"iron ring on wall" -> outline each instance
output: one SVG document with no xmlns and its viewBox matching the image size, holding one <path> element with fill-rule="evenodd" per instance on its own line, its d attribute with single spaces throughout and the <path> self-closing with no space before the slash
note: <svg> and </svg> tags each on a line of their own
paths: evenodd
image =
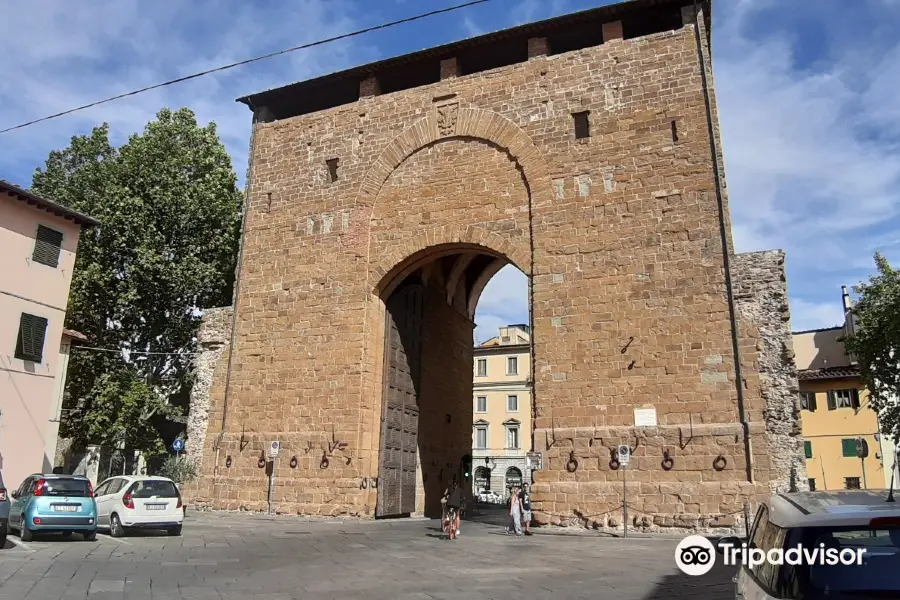
<svg viewBox="0 0 900 600">
<path fill-rule="evenodd" d="M 292 468 L 293 469 L 297 468 L 298 464 L 298 460 L 296 456 L 292 456 L 292 457 L 289 464 L 291 469 Z"/>
<path fill-rule="evenodd" d="M 266 464 L 265 458 L 261 457 L 260 457 L 258 461 L 258 468 L 264 468 Z"/>
<path fill-rule="evenodd" d="M 226 458 L 225 464 L 226 468 L 230 468 L 232 465 L 232 456 L 230 455 L 229 454 Z"/>
<path fill-rule="evenodd" d="M 720 455 L 713 461 L 713 466 L 714 470 L 719 471 L 724 470 L 727 465 L 727 460 L 724 456 Z"/>
<path fill-rule="evenodd" d="M 674 465 L 674 460 L 670 457 L 665 457 L 661 462 L 661 466 L 663 470 L 668 471 L 672 469 Z"/>
<path fill-rule="evenodd" d="M 616 459 L 615 458 L 610 460 L 609 465 L 610 469 L 614 470 L 618 470 L 620 466 L 620 462 Z"/>
<path fill-rule="evenodd" d="M 578 469 L 578 462 L 574 455 L 574 452 L 570 452 L 569 459 L 566 464 L 566 468 L 568 472 L 573 473 Z"/>
<path fill-rule="evenodd" d="M 367 489 L 368 485 L 368 479 L 363 477 L 360 483 L 360 489 Z"/>
<path fill-rule="evenodd" d="M 319 465 L 321 469 L 326 469 L 328 468 L 330 463 L 328 458 L 326 457 L 328 456 L 323 456 L 321 460 Z"/>
<path fill-rule="evenodd" d="M 377 489 L 379 481 L 378 482 L 378 477 L 374 477 L 376 478 L 371 478 L 371 486 L 373 489 Z"/>
</svg>

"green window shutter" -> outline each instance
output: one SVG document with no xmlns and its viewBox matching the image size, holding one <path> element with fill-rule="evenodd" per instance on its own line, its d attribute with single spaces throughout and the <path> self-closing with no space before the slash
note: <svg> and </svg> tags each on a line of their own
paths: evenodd
<svg viewBox="0 0 900 600">
<path fill-rule="evenodd" d="M 827 393 L 827 402 L 828 410 L 835 410 L 837 407 L 836 402 L 836 398 L 835 394 L 833 390 L 829 390 Z"/>
<path fill-rule="evenodd" d="M 812 446 L 810 441 L 805 441 L 804 444 L 805 457 L 808 459 L 812 458 L 813 454 L 812 453 Z"/>
<path fill-rule="evenodd" d="M 32 259 L 35 262 L 56 268 L 58 265 L 61 248 L 63 233 L 39 224 L 35 240 L 35 245 Z"/>
<path fill-rule="evenodd" d="M 855 409 L 860 409 L 859 389 L 851 389 L 851 406 Z"/>
<path fill-rule="evenodd" d="M 17 340 L 15 354 L 15 358 L 39 363 L 42 362 L 42 356 L 48 320 L 45 318 L 25 313 L 21 313 L 20 324 Z"/>
<path fill-rule="evenodd" d="M 852 438 L 843 438 L 842 441 L 842 457 L 856 457 L 856 440 Z"/>
</svg>

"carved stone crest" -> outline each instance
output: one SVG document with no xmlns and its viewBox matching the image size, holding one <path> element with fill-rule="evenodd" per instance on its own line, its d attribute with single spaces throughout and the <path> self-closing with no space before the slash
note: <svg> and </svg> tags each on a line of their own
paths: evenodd
<svg viewBox="0 0 900 600">
<path fill-rule="evenodd" d="M 437 107 L 437 122 L 439 131 L 442 136 L 449 136 L 455 134 L 458 111 L 458 103 L 449 103 Z"/>
</svg>

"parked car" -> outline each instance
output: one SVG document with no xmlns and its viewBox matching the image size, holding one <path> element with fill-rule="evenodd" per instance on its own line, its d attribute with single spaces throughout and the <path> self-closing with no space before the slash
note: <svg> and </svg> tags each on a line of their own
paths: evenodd
<svg viewBox="0 0 900 600">
<path fill-rule="evenodd" d="M 756 514 L 748 545 L 769 555 L 770 550 L 781 549 L 785 554 L 790 549 L 801 547 L 806 551 L 821 550 L 844 556 L 862 555 L 862 564 L 820 563 L 801 560 L 799 564 L 773 564 L 766 561 L 752 567 L 743 564 L 734 578 L 736 599 L 760 600 L 777 598 L 787 600 L 831 598 L 861 600 L 900 597 L 900 507 L 900 503 L 888 501 L 888 491 L 865 490 L 861 491 L 828 491 L 775 494 L 762 502 Z M 724 546 L 740 549 L 743 541 L 735 536 L 719 539 L 719 552 L 729 551 Z"/>
<path fill-rule="evenodd" d="M 130 529 L 162 529 L 174 536 L 181 535 L 184 513 L 184 509 L 181 496 L 177 486 L 172 480 L 164 477 L 134 475 L 136 476 L 117 476 L 106 480 L 99 485 L 96 492 L 99 525 L 108 527 L 112 537 L 121 537 Z"/>
<path fill-rule="evenodd" d="M 85 540 L 92 541 L 96 538 L 97 526 L 97 509 L 93 496 L 92 485 L 87 477 L 53 474 L 33 474 L 25 479 L 17 490 L 11 493 L 13 499 L 9 514 L 9 529 L 18 531 L 20 539 L 26 542 L 31 541 L 36 533 L 61 533 L 67 538 L 73 533 L 80 533 Z"/>
<path fill-rule="evenodd" d="M 9 500 L 9 495 L 2 478 L 2 472 L 0 472 L 0 549 L 2 549 L 5 545 L 8 529 L 8 521 L 11 504 Z"/>
</svg>

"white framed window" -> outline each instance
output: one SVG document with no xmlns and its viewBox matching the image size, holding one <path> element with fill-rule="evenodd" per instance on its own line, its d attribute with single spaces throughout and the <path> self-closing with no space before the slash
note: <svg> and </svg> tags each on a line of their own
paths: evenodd
<svg viewBox="0 0 900 600">
<path fill-rule="evenodd" d="M 475 426 L 475 449 L 487 449 L 488 431 L 488 427 L 485 425 L 481 426 Z"/>
<path fill-rule="evenodd" d="M 519 409 L 518 404 L 518 395 L 507 395 L 507 412 L 518 412 Z"/>
<path fill-rule="evenodd" d="M 518 375 L 518 361 L 517 357 L 507 357 L 507 375 Z"/>
<path fill-rule="evenodd" d="M 487 396 L 476 396 L 476 412 L 481 413 L 487 413 Z"/>
<path fill-rule="evenodd" d="M 520 428 L 518 424 L 510 424 L 506 426 L 506 439 L 507 449 L 520 449 L 520 441 L 519 436 Z"/>
<path fill-rule="evenodd" d="M 479 377 L 487 377 L 487 359 L 477 359 L 477 364 L 476 375 Z"/>
</svg>

